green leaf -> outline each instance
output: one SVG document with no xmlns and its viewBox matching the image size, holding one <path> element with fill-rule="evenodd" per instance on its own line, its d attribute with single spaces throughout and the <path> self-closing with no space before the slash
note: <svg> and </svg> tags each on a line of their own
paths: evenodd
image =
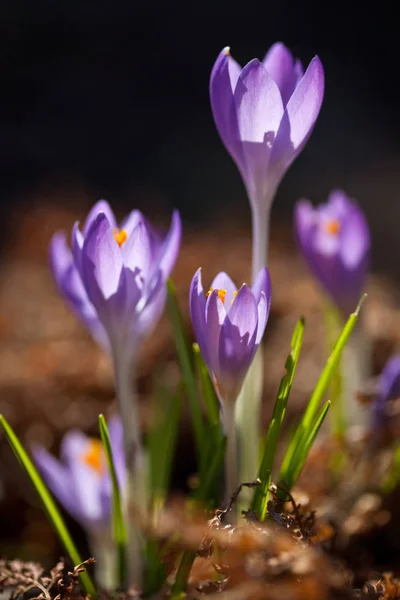
<svg viewBox="0 0 400 600">
<path fill-rule="evenodd" d="M 83 562 L 81 557 L 70 535 L 63 519 L 52 497 L 45 484 L 21 443 L 13 430 L 3 415 L 0 415 L 0 424 L 14 453 L 27 474 L 38 494 L 43 504 L 50 521 L 73 564 L 77 565 Z M 95 598 L 96 592 L 93 582 L 87 572 L 80 573 L 80 578 L 82 585 L 88 594 Z"/>
<path fill-rule="evenodd" d="M 205 404 L 207 417 L 211 425 L 220 424 L 220 409 L 218 400 L 206 366 L 200 352 L 200 349 L 197 343 L 193 343 L 193 352 L 197 369 L 199 376 Z"/>
<path fill-rule="evenodd" d="M 124 517 L 123 502 L 114 463 L 111 442 L 108 428 L 106 420 L 103 415 L 99 415 L 99 426 L 100 434 L 106 458 L 112 485 L 112 528 L 113 538 L 116 544 L 118 551 L 118 577 L 120 585 L 126 584 L 127 550 L 127 529 Z"/>
<path fill-rule="evenodd" d="M 259 519 L 263 521 L 266 515 L 271 477 L 276 451 L 286 410 L 287 404 L 302 346 L 304 330 L 304 319 L 302 318 L 296 325 L 291 342 L 291 351 L 287 358 L 285 366 L 286 372 L 281 381 L 274 407 L 271 421 L 269 427 L 264 449 L 262 460 L 259 472 L 259 478 L 262 483 L 255 491 L 251 509 L 257 514 Z"/>
<path fill-rule="evenodd" d="M 313 425 L 309 429 L 301 445 L 299 445 L 295 453 L 285 480 L 278 486 L 289 492 L 296 482 L 303 468 L 311 448 L 322 424 L 331 405 L 331 401 L 328 400 L 324 405 Z"/>
<path fill-rule="evenodd" d="M 167 285 L 168 293 L 167 304 L 169 312 L 175 340 L 176 348 L 186 390 L 188 396 L 189 406 L 192 421 L 196 448 L 196 452 L 200 468 L 201 473 L 206 465 L 207 452 L 205 430 L 201 406 L 201 402 L 198 391 L 196 378 L 193 367 L 193 358 L 185 333 L 181 315 L 176 295 L 176 291 L 173 283 L 170 279 Z"/>
<path fill-rule="evenodd" d="M 366 297 L 365 294 L 361 299 L 357 307 L 355 312 L 351 314 L 336 342 L 331 354 L 313 392 L 299 425 L 296 430 L 288 449 L 283 462 L 281 470 L 280 478 L 284 485 L 288 488 L 288 471 L 293 472 L 295 467 L 291 464 L 297 449 L 303 445 L 305 439 L 307 439 L 317 412 L 324 396 L 332 379 L 334 373 L 339 363 L 342 352 L 356 324 L 362 304 Z"/>
<path fill-rule="evenodd" d="M 160 508 L 163 504 L 168 490 L 174 455 L 178 433 L 178 429 L 183 397 L 183 385 L 180 385 L 176 393 L 172 394 L 164 388 L 158 388 L 154 394 L 155 408 L 154 422 L 148 434 L 148 446 L 150 458 L 150 484 L 151 494 L 154 499 L 154 503 Z"/>
</svg>

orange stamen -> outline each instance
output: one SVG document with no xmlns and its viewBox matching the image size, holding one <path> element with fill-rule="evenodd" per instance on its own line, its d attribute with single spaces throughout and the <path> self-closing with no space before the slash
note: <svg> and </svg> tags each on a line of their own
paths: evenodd
<svg viewBox="0 0 400 600">
<path fill-rule="evenodd" d="M 231 305 L 232 305 L 238 293 L 235 289 L 233 292 L 233 297 L 231 301 Z"/>
<path fill-rule="evenodd" d="M 100 440 L 94 439 L 90 439 L 88 443 L 87 450 L 82 454 L 81 458 L 82 462 L 83 462 L 99 475 L 103 474 L 105 469 L 104 458 L 104 453 L 102 445 Z"/>
<path fill-rule="evenodd" d="M 336 219 L 329 219 L 325 224 L 325 231 L 330 234 L 336 236 L 339 234 L 341 227 L 341 223 Z"/>
<path fill-rule="evenodd" d="M 227 290 L 225 289 L 218 289 L 217 292 L 218 297 L 219 297 L 223 304 L 224 302 L 225 304 L 225 299 L 227 292 Z M 214 290 L 214 288 L 210 287 L 209 291 L 206 293 L 206 297 L 210 297 L 209 296 Z"/>
<path fill-rule="evenodd" d="M 116 240 L 117 244 L 121 247 L 126 241 L 128 237 L 127 232 L 123 229 L 115 229 L 113 232 L 114 239 Z"/>
</svg>

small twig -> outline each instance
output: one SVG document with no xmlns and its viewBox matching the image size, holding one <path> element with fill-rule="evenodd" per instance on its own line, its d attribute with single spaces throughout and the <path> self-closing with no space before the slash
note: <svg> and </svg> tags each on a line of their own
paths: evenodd
<svg viewBox="0 0 400 600">
<path fill-rule="evenodd" d="M 249 488 L 253 488 L 257 487 L 261 485 L 261 481 L 258 477 L 257 479 L 251 482 L 247 482 L 240 484 L 236 491 L 232 494 L 225 509 L 217 509 L 215 512 L 215 518 L 221 523 L 223 518 L 228 512 L 230 512 L 233 506 L 241 492 L 244 487 Z"/>
</svg>

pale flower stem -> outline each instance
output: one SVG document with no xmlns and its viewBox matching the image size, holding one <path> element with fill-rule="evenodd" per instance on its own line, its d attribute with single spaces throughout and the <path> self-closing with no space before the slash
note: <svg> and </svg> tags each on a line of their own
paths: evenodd
<svg viewBox="0 0 400 600">
<path fill-rule="evenodd" d="M 253 283 L 261 268 L 267 265 L 268 257 L 269 235 L 270 211 L 270 207 L 266 210 L 256 210 L 252 209 L 252 279 Z"/>
<path fill-rule="evenodd" d="M 227 443 L 225 459 L 225 502 L 228 503 L 232 495 L 237 489 L 239 485 L 238 474 L 238 448 L 237 431 L 235 419 L 235 400 L 230 399 L 224 402 L 223 415 L 223 422 L 224 432 L 227 437 Z M 232 523 L 236 522 L 236 515 L 231 511 L 227 516 L 228 520 Z"/>
<path fill-rule="evenodd" d="M 344 380 L 344 400 L 346 404 L 347 419 L 350 426 L 358 426 L 364 428 L 368 427 L 369 419 L 369 410 L 357 400 L 357 393 L 362 389 L 363 385 L 371 375 L 371 345 L 362 327 L 362 323 L 358 322 L 344 349 L 341 363 L 343 371 L 342 372 Z"/>
<path fill-rule="evenodd" d="M 242 389 L 237 400 L 235 411 L 240 459 L 240 479 L 239 483 L 253 481 L 258 475 L 260 460 L 260 420 L 261 404 L 263 385 L 263 349 L 260 345 L 247 375 Z M 253 491 L 244 488 L 238 500 L 240 510 L 249 508 Z"/>
<path fill-rule="evenodd" d="M 141 587 L 143 574 L 142 561 L 143 542 L 139 525 L 138 523 L 146 510 L 146 504 L 144 462 L 141 440 L 137 396 L 134 386 L 134 360 L 130 361 L 127 357 L 116 350 L 113 355 L 117 398 L 123 430 L 123 440 L 126 471 L 126 486 L 124 492 L 125 506 L 128 531 L 128 545 L 127 549 L 128 561 L 127 569 L 128 577 L 127 586 L 132 584 Z"/>
<path fill-rule="evenodd" d="M 104 590 L 115 590 L 119 586 L 118 577 L 117 552 L 109 531 L 91 531 L 89 534 L 89 543 L 91 551 L 96 560 L 95 569 L 95 576 L 97 584 Z"/>
</svg>

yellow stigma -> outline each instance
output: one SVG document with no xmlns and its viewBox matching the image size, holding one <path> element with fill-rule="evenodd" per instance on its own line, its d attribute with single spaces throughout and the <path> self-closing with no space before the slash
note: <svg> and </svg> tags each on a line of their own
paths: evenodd
<svg viewBox="0 0 400 600">
<path fill-rule="evenodd" d="M 233 292 L 233 297 L 231 301 L 231 305 L 232 305 L 238 293 L 235 289 Z"/>
<path fill-rule="evenodd" d="M 225 299 L 227 292 L 227 290 L 225 289 L 218 289 L 217 292 L 218 296 L 222 302 L 223 303 L 225 303 Z M 206 293 L 206 297 L 208 297 L 214 290 L 214 288 L 210 287 L 209 291 Z"/>
<path fill-rule="evenodd" d="M 339 234 L 341 227 L 341 223 L 336 219 L 329 219 L 325 224 L 325 231 L 329 234 L 336 236 Z"/>
<path fill-rule="evenodd" d="M 104 453 L 102 445 L 100 441 L 94 438 L 89 440 L 88 445 L 86 451 L 82 454 L 81 458 L 82 462 L 83 462 L 99 475 L 103 475 L 105 467 L 104 460 Z"/>
<path fill-rule="evenodd" d="M 113 232 L 114 239 L 116 240 L 117 244 L 121 247 L 126 241 L 128 237 L 128 236 L 127 232 L 123 229 L 115 229 Z"/>
</svg>

